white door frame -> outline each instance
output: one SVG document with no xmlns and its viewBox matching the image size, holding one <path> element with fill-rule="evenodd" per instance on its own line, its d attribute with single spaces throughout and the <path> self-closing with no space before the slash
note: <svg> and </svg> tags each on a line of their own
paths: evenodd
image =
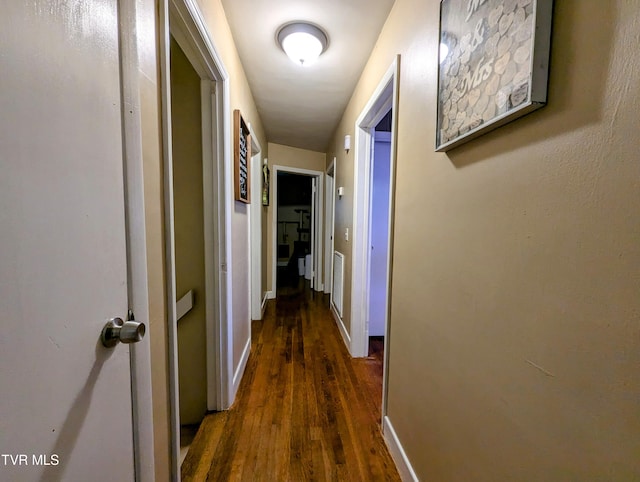
<svg viewBox="0 0 640 482">
<path fill-rule="evenodd" d="M 272 184 L 272 198 L 274 201 L 274 211 L 272 219 L 272 291 L 275 298 L 277 290 L 277 213 L 278 204 L 277 202 L 278 176 L 279 172 L 304 175 L 316 178 L 317 182 L 317 195 L 312 194 L 312 203 L 316 202 L 315 244 L 316 252 L 311 254 L 314 261 L 313 287 L 317 291 L 322 291 L 323 287 L 322 282 L 322 266 L 318 261 L 323 249 L 322 229 L 317 228 L 323 226 L 323 208 L 324 186 L 324 173 L 320 171 L 290 167 L 289 166 L 273 165 L 271 178 Z"/>
<path fill-rule="evenodd" d="M 263 295 L 262 282 L 262 213 L 263 209 L 262 202 L 262 162 L 261 147 L 254 132 L 249 122 L 249 129 L 252 143 L 251 148 L 251 184 L 253 187 L 253 193 L 248 211 L 250 220 L 249 222 L 250 244 L 249 251 L 250 255 L 251 277 L 249 298 L 251 301 L 251 320 L 262 320 Z"/>
<path fill-rule="evenodd" d="M 375 127 L 389 110 L 393 111 L 391 132 L 389 216 L 389 249 L 387 291 L 390 297 L 393 241 L 393 221 L 395 190 L 395 173 L 397 138 L 397 115 L 399 68 L 400 61 L 398 55 L 383 77 L 356 121 L 355 129 L 354 176 L 353 249 L 351 319 L 351 339 L 350 352 L 353 357 L 366 357 L 368 348 L 368 288 L 370 241 L 369 237 L 370 229 L 369 215 L 370 207 L 373 135 Z M 386 415 L 389 333 L 389 315 L 391 308 L 391 300 L 389 299 L 385 324 L 386 328 L 385 339 L 383 385 L 382 416 Z"/>
<path fill-rule="evenodd" d="M 335 156 L 326 171 L 325 196 L 325 239 L 324 262 L 324 293 L 332 293 L 333 273 L 334 232 L 335 228 L 335 182 L 336 158 Z"/>
<path fill-rule="evenodd" d="M 232 331 L 230 325 L 232 317 L 231 252 L 231 195 L 233 187 L 230 168 L 231 147 L 228 141 L 231 131 L 229 76 L 209 34 L 200 7 L 192 0 L 160 0 L 159 24 L 163 135 L 167 304 L 168 318 L 170 413 L 172 480 L 180 480 L 180 440 L 177 329 L 175 278 L 175 263 L 172 158 L 170 72 L 170 38 L 172 34 L 202 80 L 203 187 L 205 252 L 205 280 L 207 376 L 207 409 L 222 410 L 230 407 L 232 388 Z"/>
<path fill-rule="evenodd" d="M 318 189 L 316 177 L 312 177 L 311 210 L 310 238 L 312 265 L 312 270 L 310 284 L 312 290 L 317 286 L 315 272 L 318 265 L 318 253 L 316 240 L 317 230 L 317 213 L 318 209 L 317 196 Z M 305 275 L 306 273 L 306 265 L 305 267 Z"/>
<path fill-rule="evenodd" d="M 138 60 L 137 35 L 130 34 L 137 31 L 137 5 L 134 0 L 119 2 L 118 17 L 119 28 L 122 112 L 130 112 L 122 116 L 123 128 L 123 151 L 127 248 L 128 291 L 129 305 L 137 320 L 149 324 L 149 308 L 144 185 L 141 109 Z M 154 480 L 155 475 L 152 390 L 151 383 L 151 355 L 149 335 L 143 342 L 131 344 L 130 352 L 132 411 L 134 462 L 136 479 L 141 481 Z"/>
</svg>

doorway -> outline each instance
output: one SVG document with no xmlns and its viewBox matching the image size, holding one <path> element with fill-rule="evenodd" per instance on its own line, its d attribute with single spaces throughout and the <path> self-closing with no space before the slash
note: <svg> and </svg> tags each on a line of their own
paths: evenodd
<svg viewBox="0 0 640 482">
<path fill-rule="evenodd" d="M 301 282 L 301 278 L 309 282 L 310 288 L 316 291 L 324 290 L 322 258 L 323 248 L 324 172 L 274 165 L 272 174 L 273 186 L 273 198 L 276 203 L 276 212 L 273 218 L 272 285 L 275 291 L 281 286 L 290 287 L 295 283 Z"/>
<path fill-rule="evenodd" d="M 204 241 L 204 201 L 202 113 L 200 77 L 173 36 L 170 42 L 171 123 L 173 167 L 173 203 L 175 274 L 175 290 L 177 302 L 177 322 L 179 413 L 181 432 L 181 462 L 186 455 L 190 442 L 207 410 L 206 343 L 206 301 Z"/>
<path fill-rule="evenodd" d="M 311 281 L 312 265 L 312 245 L 311 241 L 313 216 L 312 201 L 312 177 L 304 175 L 280 171 L 277 175 L 278 188 L 276 209 L 277 223 L 277 267 L 276 288 L 277 292 L 282 292 L 288 288 L 297 288 L 303 279 Z"/>
<path fill-rule="evenodd" d="M 230 405 L 231 383 L 228 321 L 230 312 L 228 295 L 231 277 L 229 232 L 231 213 L 230 193 L 231 173 L 228 167 L 231 155 L 226 133 L 231 131 L 230 127 L 228 75 L 201 22 L 202 14 L 194 3 L 183 0 L 169 0 L 161 2 L 159 24 L 162 91 L 165 241 L 169 378 L 170 431 L 172 479 L 178 480 L 181 462 L 180 439 L 182 425 L 196 425 L 206 411 L 226 409 Z M 188 97 L 190 129 L 180 125 L 181 120 L 172 118 L 172 100 L 176 95 Z M 173 67 L 178 57 L 184 68 L 189 71 L 188 96 L 173 80 Z M 186 273 L 193 275 L 186 267 L 190 262 L 201 264 L 201 270 L 192 278 L 182 276 Z M 189 367 L 197 371 L 199 380 L 195 383 L 187 382 L 187 378 L 195 378 Z M 184 248 L 185 241 L 196 246 L 192 251 Z M 188 336 L 185 341 L 181 333 L 188 324 Z M 176 110 L 175 115 L 186 115 Z"/>
<path fill-rule="evenodd" d="M 351 333 L 350 352 L 353 357 L 365 357 L 369 355 L 369 338 L 374 310 L 381 310 L 380 322 L 385 344 L 383 358 L 382 416 L 384 421 L 386 410 L 389 345 L 389 315 L 391 308 L 391 278 L 393 239 L 393 224 L 397 118 L 398 82 L 400 60 L 398 56 L 389 68 L 358 118 L 355 127 L 354 180 L 354 214 L 351 317 Z M 375 162 L 376 135 L 381 142 L 385 136 L 389 138 L 388 147 L 380 142 L 379 165 Z M 389 134 L 376 133 L 376 126 L 388 126 Z M 379 245 L 376 255 L 372 256 L 372 249 Z M 372 307 L 372 303 L 380 303 L 380 307 Z M 381 152 L 388 148 L 388 157 Z M 379 219 L 384 212 L 386 220 Z M 383 300 L 377 300 L 376 296 L 381 296 Z M 377 170 L 380 178 L 375 178 Z M 377 188 L 376 180 L 381 184 Z"/>
<path fill-rule="evenodd" d="M 324 263 L 324 291 L 327 295 L 332 293 L 333 277 L 333 262 L 332 264 L 334 250 L 335 210 L 335 181 L 336 159 L 335 156 L 326 171 L 325 198 L 325 240 Z"/>
<path fill-rule="evenodd" d="M 384 351 L 389 295 L 388 288 L 390 250 L 389 241 L 390 227 L 389 223 L 390 213 L 390 166 L 392 109 L 385 116 L 376 126 L 373 132 L 373 155 L 371 159 L 371 194 L 369 210 L 369 221 L 370 225 L 369 238 L 370 249 L 369 254 L 368 297 L 368 355 L 382 359 Z"/>
</svg>

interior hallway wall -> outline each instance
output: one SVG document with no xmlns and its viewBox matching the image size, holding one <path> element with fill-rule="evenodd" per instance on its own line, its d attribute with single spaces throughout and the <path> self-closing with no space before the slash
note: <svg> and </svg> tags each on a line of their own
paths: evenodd
<svg viewBox="0 0 640 482">
<path fill-rule="evenodd" d="M 345 133 L 353 135 L 355 121 L 397 53 L 401 54 L 395 218 L 388 397 L 388 416 L 420 480 L 634 480 L 640 477 L 640 379 L 637 375 L 640 364 L 640 275 L 640 234 L 638 218 L 640 211 L 640 88 L 640 52 L 637 48 L 640 16 L 635 0 L 568 0 L 556 3 L 548 106 L 448 153 L 434 153 L 435 137 L 439 1 L 397 0 L 329 147 L 326 158 L 338 157 L 337 185 L 345 185 L 345 196 L 337 201 L 336 234 L 353 225 L 353 149 L 347 155 L 341 147 Z M 350 312 L 351 243 L 336 235 L 336 249 L 346 254 L 345 314 Z"/>
</svg>

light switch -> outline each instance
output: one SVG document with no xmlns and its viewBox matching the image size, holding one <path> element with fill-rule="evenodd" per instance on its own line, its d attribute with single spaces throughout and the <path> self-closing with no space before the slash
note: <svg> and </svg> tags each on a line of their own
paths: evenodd
<svg viewBox="0 0 640 482">
<path fill-rule="evenodd" d="M 347 241 L 349 240 L 349 228 L 345 228 L 344 238 L 346 242 Z"/>
</svg>

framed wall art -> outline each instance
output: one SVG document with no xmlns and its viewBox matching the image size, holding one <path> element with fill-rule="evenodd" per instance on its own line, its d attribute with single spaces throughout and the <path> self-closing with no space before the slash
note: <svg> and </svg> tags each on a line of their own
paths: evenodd
<svg viewBox="0 0 640 482">
<path fill-rule="evenodd" d="M 544 106 L 547 100 L 547 93 L 553 0 L 440 0 L 440 42 L 437 105 L 436 151 L 447 151 Z"/>
<path fill-rule="evenodd" d="M 269 206 L 270 190 L 270 172 L 269 168 L 267 164 L 267 160 L 265 158 L 265 162 L 262 169 L 263 177 L 262 201 L 262 206 Z"/>
<path fill-rule="evenodd" d="M 234 110 L 234 188 L 235 200 L 246 203 L 250 203 L 250 176 L 251 138 L 250 131 L 239 110 Z"/>
</svg>

